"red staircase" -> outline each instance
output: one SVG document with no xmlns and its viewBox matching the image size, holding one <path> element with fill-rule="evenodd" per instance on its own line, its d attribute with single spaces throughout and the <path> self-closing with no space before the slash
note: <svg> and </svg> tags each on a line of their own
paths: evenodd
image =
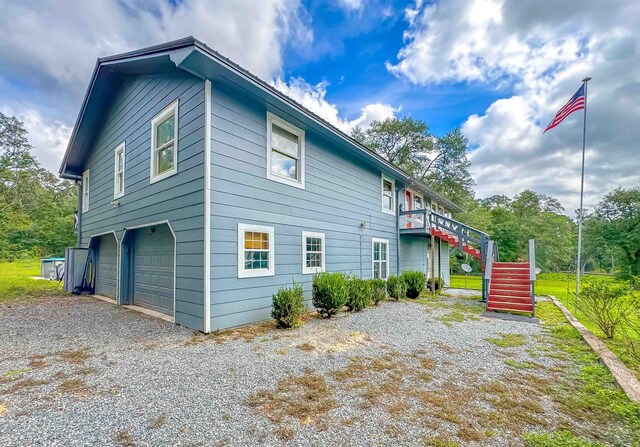
<svg viewBox="0 0 640 447">
<path fill-rule="evenodd" d="M 487 311 L 498 311 L 517 312 L 534 314 L 534 305 L 531 294 L 530 283 L 530 263 L 523 263 L 494 262 L 492 267 L 488 300 L 487 305 Z"/>
<path fill-rule="evenodd" d="M 459 241 L 457 237 L 450 233 L 431 227 L 431 234 L 436 237 L 439 237 L 450 245 L 457 247 L 459 246 Z M 463 242 L 463 248 L 464 252 L 481 261 L 483 261 L 480 250 L 473 247 Z"/>
</svg>

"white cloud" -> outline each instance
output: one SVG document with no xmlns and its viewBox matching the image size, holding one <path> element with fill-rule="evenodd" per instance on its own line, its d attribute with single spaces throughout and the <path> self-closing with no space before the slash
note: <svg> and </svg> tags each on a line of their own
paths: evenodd
<svg viewBox="0 0 640 447">
<path fill-rule="evenodd" d="M 592 207 L 608 191 L 620 185 L 627 187 L 640 185 L 640 159 L 637 155 L 636 124 L 640 118 L 640 67 L 637 63 L 640 44 L 640 4 L 631 1 L 618 3 L 615 7 L 606 2 L 573 0 L 561 3 L 551 0 L 524 3 L 513 0 L 453 0 L 408 8 L 405 15 L 410 27 L 405 33 L 406 44 L 398 55 L 398 63 L 386 65 L 392 73 L 419 85 L 464 82 L 472 88 L 503 88 L 513 92 L 511 96 L 496 101 L 483 113 L 470 116 L 463 124 L 463 130 L 475 148 L 470 157 L 479 195 L 503 194 L 512 195 L 527 187 L 559 197 L 570 213 L 578 207 L 582 112 L 577 113 L 543 136 L 542 132 L 555 113 L 579 87 L 581 79 L 587 75 L 593 76 L 588 99 L 586 206 Z"/>
<path fill-rule="evenodd" d="M 280 91 L 339 129 L 346 133 L 350 133 L 352 129 L 358 126 L 365 129 L 375 120 L 383 120 L 389 117 L 392 117 L 401 110 L 388 104 L 376 103 L 368 104 L 362 107 L 360 115 L 354 119 L 350 120 L 341 117 L 337 106 L 326 100 L 326 96 L 328 83 L 324 82 L 314 85 L 309 84 L 303 79 L 298 77 L 289 79 L 288 83 L 279 78 L 274 81 L 274 86 Z"/>
<path fill-rule="evenodd" d="M 364 0 L 337 0 L 338 6 L 339 6 L 348 12 L 357 11 L 361 11 L 364 5 Z"/>
<path fill-rule="evenodd" d="M 221 0 L 217 1 L 197 0 L 150 2 L 139 0 L 129 3 L 113 0 L 40 2 L 31 0 L 9 0 L 4 2 L 0 21 L 3 37 L 0 41 L 0 102 L 20 115 L 28 116 L 32 110 L 42 110 L 40 121 L 54 129 L 60 124 L 69 127 L 73 122 L 97 58 L 192 35 L 201 40 L 264 79 L 272 79 L 281 74 L 283 48 L 287 45 L 305 47 L 313 41 L 313 35 L 303 20 L 305 13 L 299 0 Z M 29 134 L 39 157 L 44 159 L 49 157 L 50 147 L 41 146 L 38 128 Z M 57 171 L 57 167 L 47 163 L 46 166 Z"/>
</svg>

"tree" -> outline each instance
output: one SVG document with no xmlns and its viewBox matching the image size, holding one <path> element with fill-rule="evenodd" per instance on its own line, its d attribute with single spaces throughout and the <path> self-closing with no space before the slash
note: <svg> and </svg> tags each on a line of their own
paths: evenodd
<svg viewBox="0 0 640 447">
<path fill-rule="evenodd" d="M 627 280 L 640 275 L 640 188 L 623 189 L 618 188 L 605 196 L 598 204 L 593 215 L 589 217 L 596 239 L 601 241 L 604 245 L 612 246 L 616 248 L 620 258 L 619 274 Z"/>
<path fill-rule="evenodd" d="M 20 120 L 0 113 L 0 259 L 63 254 L 64 248 L 74 244 L 74 212 L 76 200 L 76 188 L 71 182 L 59 179 L 53 174 L 40 166 L 37 160 L 31 153 L 32 148 L 28 141 L 26 129 Z"/>
<path fill-rule="evenodd" d="M 352 132 L 352 137 L 393 164 L 403 169 L 416 178 L 452 200 L 459 202 L 473 198 L 473 189 L 474 182 L 468 171 L 470 163 L 466 155 L 468 141 L 459 129 L 454 129 L 441 138 L 434 137 L 425 122 L 408 117 L 400 118 L 388 118 L 383 121 L 374 121 L 366 131 L 356 127 Z"/>
</svg>

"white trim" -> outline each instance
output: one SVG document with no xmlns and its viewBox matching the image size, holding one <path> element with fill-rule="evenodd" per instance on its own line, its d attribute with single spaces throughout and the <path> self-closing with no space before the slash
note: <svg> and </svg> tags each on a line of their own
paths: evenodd
<svg viewBox="0 0 640 447">
<path fill-rule="evenodd" d="M 126 168 L 125 149 L 125 142 L 123 142 L 115 148 L 114 153 L 114 199 L 124 196 L 125 186 L 125 172 Z M 118 191 L 118 155 L 121 151 L 122 155 L 122 191 Z"/>
<path fill-rule="evenodd" d="M 326 270 L 325 263 L 325 254 L 326 250 L 325 237 L 325 233 L 302 231 L 302 274 L 315 274 Z M 306 238 L 308 237 L 318 238 L 321 239 L 322 246 L 321 257 L 321 267 L 307 267 L 306 264 Z"/>
<path fill-rule="evenodd" d="M 387 214 L 396 215 L 395 211 L 397 206 L 396 203 L 396 191 L 395 180 L 381 173 L 381 191 L 380 189 L 381 197 L 381 211 Z M 392 187 L 392 192 L 391 196 L 392 200 L 392 209 L 390 210 L 386 209 L 384 203 L 385 203 L 384 188 L 384 182 L 385 180 L 391 183 Z"/>
<path fill-rule="evenodd" d="M 151 139 L 150 174 L 150 182 L 151 184 L 176 174 L 177 173 L 178 153 L 178 128 L 179 122 L 178 120 L 179 100 L 177 99 L 164 109 L 151 120 Z M 156 125 L 164 120 L 173 113 L 174 117 L 173 162 L 173 168 L 160 174 L 155 174 L 156 150 L 155 144 L 156 136 Z"/>
<path fill-rule="evenodd" d="M 116 293 L 115 304 L 119 303 L 120 289 L 120 271 L 121 243 L 122 239 L 118 239 L 117 234 L 115 230 L 107 231 L 101 233 L 93 234 L 89 236 L 89 240 L 88 247 L 91 248 L 92 239 L 106 235 L 111 234 L 113 235 L 116 242 Z M 94 272 L 96 272 L 96 267 L 94 267 Z M 123 236 L 124 239 L 124 233 Z"/>
<path fill-rule="evenodd" d="M 375 268 L 374 251 L 374 247 L 375 243 L 381 243 L 386 244 L 386 252 L 387 256 L 386 263 L 387 263 L 386 276 L 385 278 L 380 278 L 385 280 L 389 277 L 390 265 L 390 248 L 389 239 L 384 239 L 378 238 L 372 237 L 371 250 L 372 248 L 371 255 L 371 278 L 375 278 L 374 273 Z M 376 262 L 381 262 L 380 260 Z"/>
<path fill-rule="evenodd" d="M 274 227 L 267 226 L 238 223 L 238 237 L 237 241 L 238 245 L 238 278 L 244 278 L 270 276 L 275 276 L 275 248 Z M 244 233 L 247 231 L 260 232 L 269 234 L 269 255 L 268 257 L 269 269 L 259 269 L 253 270 L 244 268 L 244 251 Z"/>
<path fill-rule="evenodd" d="M 132 230 L 165 224 L 167 225 L 174 239 L 174 259 L 173 270 L 174 274 L 173 301 L 173 322 L 175 322 L 176 308 L 176 299 L 177 261 L 177 240 L 176 235 L 168 219 L 159 221 L 126 227 L 123 233 L 122 240 L 124 240 L 127 231 Z M 130 269 L 131 267 L 131 261 L 130 263 Z"/>
<path fill-rule="evenodd" d="M 204 84 L 205 94 L 204 152 L 204 253 L 204 332 L 209 334 L 211 323 L 211 311 L 210 307 L 211 299 L 211 200 L 211 103 L 211 82 L 206 79 Z"/>
<path fill-rule="evenodd" d="M 266 117 L 267 128 L 266 151 L 266 173 L 267 179 L 282 183 L 302 189 L 305 189 L 305 132 L 270 112 L 267 112 Z M 297 181 L 271 173 L 271 136 L 273 123 L 297 136 L 299 140 L 299 173 L 299 180 Z"/>
<path fill-rule="evenodd" d="M 82 177 L 82 213 L 89 211 L 90 197 L 90 170 L 88 169 L 83 172 Z"/>
</svg>

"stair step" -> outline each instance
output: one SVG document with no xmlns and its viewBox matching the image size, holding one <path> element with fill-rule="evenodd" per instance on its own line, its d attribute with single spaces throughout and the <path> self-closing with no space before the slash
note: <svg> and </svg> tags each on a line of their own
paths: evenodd
<svg viewBox="0 0 640 447">
<path fill-rule="evenodd" d="M 487 311 L 511 312 L 517 312 L 533 314 L 533 309 L 529 309 L 525 310 L 521 309 L 514 309 L 502 307 L 494 306 L 487 306 Z"/>
<path fill-rule="evenodd" d="M 531 301 L 531 297 L 529 294 L 515 295 L 509 295 L 501 294 L 490 291 L 489 294 L 489 298 L 492 298 L 504 301 L 515 300 L 526 300 Z"/>
<path fill-rule="evenodd" d="M 488 307 L 496 307 L 496 306 L 509 308 L 520 309 L 531 309 L 533 306 L 531 302 L 527 303 L 514 302 L 499 300 L 491 300 L 491 298 L 488 302 Z"/>
<path fill-rule="evenodd" d="M 492 271 L 492 276 L 491 274 L 492 279 L 516 279 L 529 280 L 530 278 L 528 272 L 527 274 L 515 273 L 505 273 Z"/>
<path fill-rule="evenodd" d="M 519 281 L 504 281 L 496 280 L 491 282 L 491 288 L 495 288 L 507 290 L 528 291 L 530 290 L 530 286 L 529 282 Z"/>
<path fill-rule="evenodd" d="M 524 268 L 529 269 L 530 265 L 529 263 L 511 262 L 494 262 L 494 266 L 500 267 L 519 268 Z"/>
<path fill-rule="evenodd" d="M 523 298 L 530 298 L 531 296 L 529 290 L 518 290 L 516 291 L 512 290 L 498 289 L 494 287 L 490 287 L 490 294 L 492 295 L 508 297 Z"/>
<path fill-rule="evenodd" d="M 523 297 L 519 298 L 515 297 L 508 297 L 494 296 L 487 300 L 491 303 L 504 303 L 516 305 L 520 305 L 531 306 L 531 297 Z"/>
</svg>

